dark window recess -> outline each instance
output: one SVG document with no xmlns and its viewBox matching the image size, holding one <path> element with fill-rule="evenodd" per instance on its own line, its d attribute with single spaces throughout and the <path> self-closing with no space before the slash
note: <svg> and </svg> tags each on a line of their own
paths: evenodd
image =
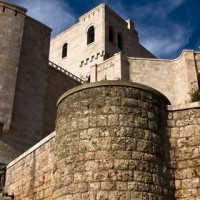
<svg viewBox="0 0 200 200">
<path fill-rule="evenodd" d="M 114 43 L 114 32 L 113 27 L 110 26 L 109 29 L 109 41 L 113 43 Z"/>
<path fill-rule="evenodd" d="M 94 26 L 92 26 L 88 29 L 87 36 L 87 44 L 89 44 L 95 41 L 95 31 Z"/>
<path fill-rule="evenodd" d="M 62 58 L 66 57 L 67 56 L 67 52 L 68 44 L 66 42 L 63 46 L 62 51 Z"/>
<path fill-rule="evenodd" d="M 123 43 L 121 34 L 119 33 L 117 38 L 118 42 L 118 46 L 121 50 L 123 47 Z"/>
</svg>

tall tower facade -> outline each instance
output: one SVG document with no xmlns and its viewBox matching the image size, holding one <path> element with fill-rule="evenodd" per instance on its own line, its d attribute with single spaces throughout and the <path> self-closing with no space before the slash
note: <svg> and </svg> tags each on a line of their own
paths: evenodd
<svg viewBox="0 0 200 200">
<path fill-rule="evenodd" d="M 142 46 L 139 42 L 137 31 L 134 28 L 134 23 L 130 20 L 125 21 L 107 6 L 105 4 L 101 4 L 87 13 L 81 16 L 78 23 L 63 32 L 51 39 L 50 52 L 50 60 L 53 62 L 66 69 L 77 76 L 85 78 L 90 75 L 91 67 L 92 65 L 99 64 L 110 57 L 112 57 L 115 53 L 122 52 L 128 56 L 151 57 L 156 57 Z"/>
<path fill-rule="evenodd" d="M 7 163 L 15 158 L 19 154 L 23 152 L 37 142 L 42 138 L 43 120 L 44 101 L 48 64 L 48 60 L 50 37 L 51 29 L 45 25 L 26 15 L 26 9 L 16 5 L 4 1 L 0 1 L 0 40 L 1 46 L 0 61 L 0 163 Z"/>
</svg>

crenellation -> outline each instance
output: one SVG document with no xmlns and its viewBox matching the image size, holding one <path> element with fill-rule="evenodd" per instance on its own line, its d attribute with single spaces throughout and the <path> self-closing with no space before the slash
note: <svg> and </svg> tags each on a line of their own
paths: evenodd
<svg viewBox="0 0 200 200">
<path fill-rule="evenodd" d="M 81 61 L 80 66 L 81 67 L 83 67 L 83 65 L 87 65 L 94 62 L 95 60 L 99 60 L 98 59 L 103 57 L 104 55 L 105 57 L 105 52 L 103 51 L 101 52 L 99 52 L 94 55 L 93 55 L 88 58 L 86 58 L 86 59 Z"/>
<path fill-rule="evenodd" d="M 100 13 L 100 10 L 103 8 L 105 8 L 105 4 L 103 3 L 101 4 L 95 8 L 81 16 L 79 19 L 81 22 L 82 20 L 85 21 L 88 19 L 86 18 L 90 19 L 90 16 L 96 16 L 94 15 Z"/>
<path fill-rule="evenodd" d="M 13 191 L 15 200 L 27 199 L 50 200 L 63 199 L 67 200 L 106 199 L 113 200 L 152 199 L 192 199 L 196 200 L 200 198 L 200 127 L 200 102 L 191 102 L 191 90 L 199 89 L 200 51 L 184 50 L 177 59 L 159 59 L 141 45 L 133 23 L 130 19 L 125 21 L 107 6 L 102 4 L 80 17 L 78 23 L 54 37 L 50 40 L 50 28 L 38 21 L 27 16 L 24 8 L 0 0 L 0 24 L 3 28 L 0 32 L 0 45 L 4 52 L 0 56 L 0 165 L 7 165 L 6 184 L 4 191 L 11 195 Z"/>
<path fill-rule="evenodd" d="M 7 1 L 0 1 L 0 5 L 2 12 L 9 13 L 14 13 L 15 16 L 15 12 L 17 12 L 21 14 L 25 15 L 25 14 L 27 11 L 28 10 L 20 6 L 6 2 Z"/>
</svg>

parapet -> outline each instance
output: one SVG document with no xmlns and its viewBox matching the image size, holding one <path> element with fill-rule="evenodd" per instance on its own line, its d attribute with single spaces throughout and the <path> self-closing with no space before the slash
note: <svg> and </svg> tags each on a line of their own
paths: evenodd
<svg viewBox="0 0 200 200">
<path fill-rule="evenodd" d="M 0 0 L 0 7 L 2 7 L 1 10 L 2 12 L 6 12 L 6 8 L 7 9 L 14 11 L 13 13 L 16 17 L 17 13 L 23 14 L 26 14 L 27 10 L 26 8 L 20 6 L 15 4 L 9 3 L 8 2 L 4 0 Z"/>
</svg>

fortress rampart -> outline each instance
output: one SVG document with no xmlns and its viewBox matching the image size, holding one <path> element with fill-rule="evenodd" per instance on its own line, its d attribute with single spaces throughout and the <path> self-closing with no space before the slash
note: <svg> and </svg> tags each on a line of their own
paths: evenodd
<svg viewBox="0 0 200 200">
<path fill-rule="evenodd" d="M 199 128 L 200 119 L 199 112 L 200 107 L 199 102 L 191 103 L 184 106 L 165 106 L 170 103 L 163 95 L 147 87 L 128 82 L 116 81 L 105 81 L 96 83 L 82 85 L 67 92 L 60 98 L 58 106 L 56 135 L 52 134 L 8 165 L 7 172 L 6 190 L 10 193 L 14 192 L 16 200 L 25 198 L 50 199 L 94 199 L 107 198 L 111 200 L 122 198 L 126 200 L 135 199 L 181 199 L 195 199 L 200 196 L 199 189 L 199 155 L 200 151 Z"/>
<path fill-rule="evenodd" d="M 0 121 L 3 125 L 3 130 L 8 131 L 10 127 L 13 107 L 15 91 L 15 88 L 17 76 L 19 62 L 20 52 L 21 47 L 25 20 L 26 9 L 4 2 L 0 1 L 0 38 L 1 48 L 0 61 L 1 59 L 0 66 Z"/>
<path fill-rule="evenodd" d="M 190 92 L 194 89 L 198 89 L 198 75 L 200 67 L 200 53 L 189 50 L 184 50 L 179 58 L 172 60 L 159 59 L 151 58 L 144 58 L 128 57 L 121 52 L 116 54 L 112 57 L 106 60 L 98 65 L 93 65 L 91 68 L 91 82 L 99 81 L 104 80 L 130 80 L 130 81 L 146 85 L 150 87 L 154 88 L 162 93 L 169 98 L 170 102 L 174 105 L 184 104 L 190 102 L 191 100 Z"/>
<path fill-rule="evenodd" d="M 112 200 L 121 199 L 159 199 L 163 198 L 170 199 L 170 176 L 169 159 L 166 152 L 166 120 L 167 115 L 166 108 L 168 101 L 165 97 L 152 89 L 147 87 L 129 82 L 115 81 L 97 82 L 97 83 L 88 84 L 75 88 L 61 96 L 58 102 L 55 143 L 55 181 L 56 183 L 53 194 L 53 199 L 86 199 L 108 199 Z"/>
<path fill-rule="evenodd" d="M 134 27 L 134 23 L 130 20 L 125 21 L 103 3 L 81 17 L 78 23 L 52 39 L 50 44 L 50 28 L 34 19 L 26 15 L 26 9 L 0 0 L 0 43 L 3 50 L 0 57 L 0 167 L 7 165 L 6 184 L 4 191 L 14 195 L 16 200 L 26 199 L 51 200 L 83 200 L 87 199 L 96 200 L 104 199 L 113 200 L 151 199 L 181 200 L 185 199 L 196 200 L 200 198 L 200 126 L 199 102 L 191 103 L 191 91 L 199 91 L 200 77 L 200 52 L 185 49 L 179 58 L 172 60 L 157 59 L 139 43 L 138 34 Z M 5 179 L 0 171 L 0 190 Z M 87 81 L 92 83 L 86 84 L 80 77 Z M 58 104 L 56 109 L 56 102 L 60 96 Z M 51 48 L 49 61 L 49 45 Z M 32 149 L 26 150 L 35 144 Z"/>
<path fill-rule="evenodd" d="M 40 22 L 26 15 L 26 9 L 0 0 L 0 41 L 1 45 L 0 64 L 0 163 L 8 164 L 12 160 L 38 142 L 44 137 L 55 130 L 55 125 L 56 103 L 59 96 L 67 90 L 82 83 L 77 80 L 72 78 L 69 74 L 60 72 L 57 68 L 53 69 L 49 64 L 48 58 L 49 54 L 50 37 L 51 29 Z"/>
</svg>

